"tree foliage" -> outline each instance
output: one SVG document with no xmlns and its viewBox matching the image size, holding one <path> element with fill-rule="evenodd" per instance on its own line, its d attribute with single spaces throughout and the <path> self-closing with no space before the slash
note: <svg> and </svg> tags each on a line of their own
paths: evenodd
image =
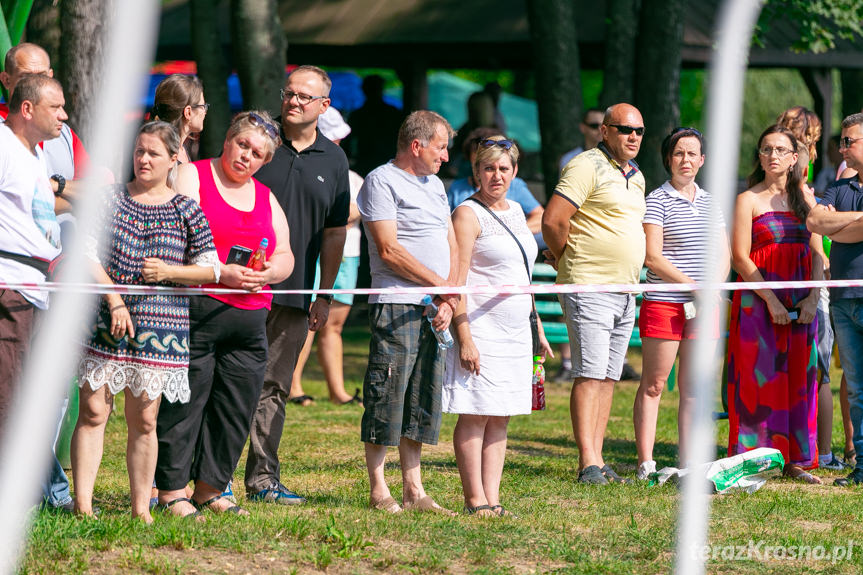
<svg viewBox="0 0 863 575">
<path fill-rule="evenodd" d="M 760 16 L 755 39 L 756 43 L 763 44 L 764 33 L 770 28 L 771 22 L 782 19 L 795 23 L 801 36 L 792 44 L 792 50 L 799 52 L 821 53 L 835 48 L 837 39 L 852 40 L 863 38 L 863 0 L 768 0 Z"/>
</svg>

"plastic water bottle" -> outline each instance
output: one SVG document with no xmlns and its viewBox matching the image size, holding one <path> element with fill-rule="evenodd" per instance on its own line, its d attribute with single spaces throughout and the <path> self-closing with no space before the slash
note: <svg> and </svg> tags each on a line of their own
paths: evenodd
<svg viewBox="0 0 863 575">
<path fill-rule="evenodd" d="M 544 364 L 545 358 L 539 354 L 533 357 L 533 368 L 532 399 L 532 410 L 545 410 L 546 406 L 544 386 L 545 378 L 545 373 Z"/>
<path fill-rule="evenodd" d="M 268 246 L 268 240 L 263 237 L 256 251 L 252 255 L 248 262 L 247 267 L 255 271 L 260 271 L 266 261 L 266 250 Z"/>
<path fill-rule="evenodd" d="M 454 341 L 448 328 L 443 330 L 439 331 L 432 327 L 432 330 L 438 342 L 438 347 L 441 349 L 450 349 L 453 345 Z M 426 295 L 422 300 L 421 304 L 426 306 L 426 317 L 430 324 L 437 314 L 439 308 L 433 302 L 431 295 Z"/>
</svg>

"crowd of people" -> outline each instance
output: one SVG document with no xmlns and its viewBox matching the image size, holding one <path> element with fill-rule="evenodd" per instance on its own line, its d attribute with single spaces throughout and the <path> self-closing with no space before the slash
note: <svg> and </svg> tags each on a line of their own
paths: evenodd
<svg viewBox="0 0 863 575">
<path fill-rule="evenodd" d="M 581 132 L 592 139 L 561 162 L 560 180 L 544 208 L 518 176 L 519 146 L 499 128 L 477 127 L 459 138 L 466 174 L 447 190 L 437 174 L 447 161 L 455 132 L 444 117 L 424 109 L 405 116 L 394 139 L 395 156 L 356 175 L 339 143 L 352 129 L 330 104 L 331 80 L 322 68 L 301 65 L 289 74 L 281 94 L 281 115 L 275 119 L 263 110 L 242 111 L 231 120 L 219 157 L 195 161 L 189 143 L 202 130 L 208 106 L 197 78 L 171 75 L 157 89 L 155 106 L 134 141 L 131 181 L 108 186 L 86 247 L 95 282 L 104 284 L 233 288 L 236 292 L 189 296 L 154 291 L 145 295 L 104 294 L 94 308 L 77 375 L 81 407 L 71 446 L 74 495 L 56 458 L 44 489 L 46 506 L 91 516 L 106 427 L 116 393 L 124 393 L 132 515 L 151 523 L 153 510 L 204 521 L 204 512 L 249 515 L 233 494 L 232 479 L 248 441 L 244 488 L 248 501 L 300 505 L 307 499 L 281 483 L 279 452 L 288 402 L 306 406 L 314 400 L 302 390 L 302 370 L 316 332 L 332 402 L 364 408 L 360 428 L 369 480 L 370 508 L 394 514 L 406 510 L 451 514 L 424 491 L 421 470 L 422 446 L 438 443 L 442 413 L 459 414 L 452 441 L 463 489 L 466 515 L 513 517 L 500 494 L 510 417 L 530 414 L 533 356 L 553 355 L 530 295 L 447 294 L 447 288 L 529 284 L 539 254 L 556 268 L 558 284 L 636 284 L 645 265 L 648 284 L 702 282 L 710 267 L 745 281 L 863 279 L 863 113 L 844 119 L 838 148 L 846 164 L 818 198 L 805 182 L 821 131 L 817 118 L 803 107 L 786 111 L 759 137 L 753 170 L 729 220 L 712 215 L 710 194 L 695 181 L 706 160 L 706 137 L 694 127 L 676 128 L 661 143 L 668 181 L 650 192 L 636 160 L 646 128 L 638 108 L 624 103 L 586 112 Z M 848 461 L 863 448 L 863 391 L 861 287 L 797 289 L 735 290 L 728 325 L 729 456 L 765 446 L 781 450 L 788 478 L 819 484 L 811 469 L 854 467 L 837 485 L 863 483 L 863 466 Z M 0 282 L 43 282 L 61 251 L 60 216 L 73 208 L 87 154 L 65 122 L 63 92 L 44 50 L 26 42 L 8 51 L 1 79 L 11 95 L 0 134 Z M 602 456 L 616 382 L 620 381 L 637 312 L 634 293 L 583 292 L 559 295 L 569 337 L 570 414 L 578 455 L 578 482 L 599 485 L 627 482 Z M 647 289 L 637 319 L 643 342 L 643 370 L 633 409 L 638 481 L 656 472 L 654 448 L 660 399 L 676 359 L 680 359 L 678 423 L 680 465 L 686 467 L 695 393 L 691 377 L 695 338 L 720 341 L 719 304 L 688 292 Z M 357 284 L 361 222 L 367 237 L 371 287 L 380 290 L 369 297 L 370 345 L 362 392 L 346 393 L 341 365 L 341 332 L 353 299 L 279 293 L 272 290 L 352 288 Z M 5 423 L 38 313 L 50 304 L 45 291 L 0 290 L 0 424 Z M 845 377 L 850 428 L 844 463 L 831 454 L 829 356 L 834 329 Z M 397 447 L 402 477 L 401 502 L 391 492 L 383 472 L 389 446 Z M 381 109 L 379 81 L 369 81 L 369 105 Z M 713 240 L 720 248 L 716 262 L 706 262 L 706 247 Z M 417 287 L 441 288 L 429 303 Z M 449 330 L 455 340 L 451 350 L 442 334 Z M 822 235 L 833 239 L 829 260 Z"/>
</svg>

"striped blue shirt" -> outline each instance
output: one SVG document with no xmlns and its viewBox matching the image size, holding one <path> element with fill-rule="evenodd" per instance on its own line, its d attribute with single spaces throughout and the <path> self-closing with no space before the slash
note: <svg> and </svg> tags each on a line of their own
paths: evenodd
<svg viewBox="0 0 863 575">
<path fill-rule="evenodd" d="M 654 224 L 663 228 L 663 240 L 662 255 L 680 271 L 697 282 L 705 279 L 707 245 L 709 240 L 709 233 L 717 233 L 725 224 L 721 214 L 716 222 L 711 221 L 710 208 L 711 196 L 696 184 L 694 201 L 690 202 L 667 181 L 663 185 L 649 194 L 646 199 L 646 212 L 642 222 L 646 224 Z M 693 300 L 693 292 L 645 292 L 644 298 L 649 300 L 682 303 Z M 648 268 L 647 283 L 667 283 Z"/>
</svg>

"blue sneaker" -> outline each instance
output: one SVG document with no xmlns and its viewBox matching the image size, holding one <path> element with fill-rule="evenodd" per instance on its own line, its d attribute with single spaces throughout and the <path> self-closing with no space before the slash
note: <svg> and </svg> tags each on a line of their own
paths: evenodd
<svg viewBox="0 0 863 575">
<path fill-rule="evenodd" d="M 284 505 L 298 505 L 306 503 L 307 499 L 288 489 L 278 481 L 269 487 L 254 493 L 247 493 L 247 499 L 251 501 L 273 503 Z"/>
<path fill-rule="evenodd" d="M 234 494 L 232 490 L 232 479 L 227 485 L 225 490 L 220 497 L 225 498 L 229 500 L 236 505 L 236 499 Z"/>
</svg>

